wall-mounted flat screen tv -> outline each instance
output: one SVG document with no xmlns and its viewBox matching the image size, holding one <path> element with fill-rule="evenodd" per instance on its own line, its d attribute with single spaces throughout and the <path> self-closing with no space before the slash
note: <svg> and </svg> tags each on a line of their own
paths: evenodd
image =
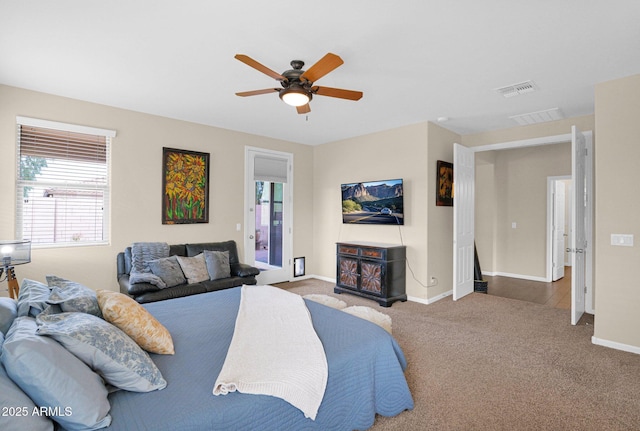
<svg viewBox="0 0 640 431">
<path fill-rule="evenodd" d="M 341 185 L 343 223 L 354 224 L 381 224 L 404 225 L 403 194 L 403 179 L 397 179 L 391 180 L 362 182 Z"/>
</svg>

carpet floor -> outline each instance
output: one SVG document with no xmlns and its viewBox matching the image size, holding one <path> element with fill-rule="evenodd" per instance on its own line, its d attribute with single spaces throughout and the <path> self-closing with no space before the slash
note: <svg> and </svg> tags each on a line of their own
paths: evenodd
<svg viewBox="0 0 640 431">
<path fill-rule="evenodd" d="M 593 316 L 587 315 L 575 326 L 571 326 L 569 311 L 532 303 L 475 293 L 455 302 L 449 297 L 429 305 L 412 302 L 397 302 L 388 308 L 379 307 L 375 302 L 347 294 L 333 294 L 333 283 L 312 279 L 276 285 L 299 294 L 318 293 L 334 296 L 352 305 L 366 305 L 391 316 L 394 336 L 404 351 L 408 364 L 405 374 L 415 402 L 415 408 L 391 418 L 378 416 L 371 431 L 422 430 L 510 430 L 599 430 L 640 430 L 640 355 L 592 345 Z"/>
</svg>

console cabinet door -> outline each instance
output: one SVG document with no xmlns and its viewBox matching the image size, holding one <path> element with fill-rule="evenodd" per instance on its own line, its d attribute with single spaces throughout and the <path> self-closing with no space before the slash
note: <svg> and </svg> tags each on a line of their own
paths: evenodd
<svg viewBox="0 0 640 431">
<path fill-rule="evenodd" d="M 385 277 L 385 265 L 379 262 L 362 259 L 360 262 L 361 267 L 360 270 L 360 290 L 377 296 L 386 296 Z"/>
<path fill-rule="evenodd" d="M 358 289 L 359 272 L 358 265 L 358 260 L 356 259 L 338 255 L 338 269 L 339 273 L 338 280 L 338 285 L 344 287 L 356 290 Z"/>
</svg>

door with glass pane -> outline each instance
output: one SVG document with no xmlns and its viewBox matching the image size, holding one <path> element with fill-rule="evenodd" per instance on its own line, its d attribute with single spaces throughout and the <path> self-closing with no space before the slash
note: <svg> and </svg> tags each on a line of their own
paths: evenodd
<svg viewBox="0 0 640 431">
<path fill-rule="evenodd" d="M 246 148 L 246 185 L 245 256 L 246 262 L 255 266 L 261 270 L 258 280 L 259 284 L 268 284 L 287 281 L 291 278 L 291 202 L 289 190 L 291 190 L 291 166 L 292 158 L 291 154 L 252 148 Z"/>
</svg>

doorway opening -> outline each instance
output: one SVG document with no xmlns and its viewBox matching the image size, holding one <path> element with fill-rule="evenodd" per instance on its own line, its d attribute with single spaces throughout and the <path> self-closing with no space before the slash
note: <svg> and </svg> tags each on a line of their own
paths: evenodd
<svg viewBox="0 0 640 431">
<path fill-rule="evenodd" d="M 255 181 L 256 195 L 255 222 L 255 264 L 261 271 L 268 270 L 281 269 L 283 260 L 283 249 L 282 245 L 283 237 L 283 184 L 274 182 L 264 181 Z"/>
<path fill-rule="evenodd" d="M 293 210 L 291 190 L 293 189 L 293 154 L 251 147 L 246 147 L 245 152 L 245 261 L 260 269 L 260 274 L 256 277 L 259 284 L 270 284 L 288 281 L 292 278 L 292 230 Z"/>
<path fill-rule="evenodd" d="M 593 169 L 592 132 L 581 133 L 574 125 L 570 134 L 560 135 L 487 145 L 471 149 L 454 144 L 454 174 L 461 169 L 470 171 L 469 179 L 455 184 L 456 192 L 462 188 L 475 189 L 473 164 L 467 169 L 462 161 L 471 153 L 504 149 L 571 142 L 572 150 L 572 177 L 574 181 L 572 196 L 572 207 L 571 226 L 573 226 L 573 233 L 571 249 L 572 268 L 571 285 L 571 323 L 575 325 L 584 311 L 592 311 L 592 226 L 593 203 L 592 194 L 592 177 Z M 466 278 L 457 272 L 457 267 L 467 268 L 473 266 L 472 255 L 466 252 L 466 242 L 458 240 L 463 232 L 460 228 L 463 224 L 455 221 L 468 217 L 474 220 L 474 203 L 459 200 L 454 207 L 454 253 L 453 257 L 454 269 L 453 298 L 457 299 L 468 293 Z M 517 224 L 512 222 L 511 226 L 514 230 Z M 470 232 L 473 239 L 473 230 Z M 456 265 L 460 261 L 461 265 Z"/>
</svg>

